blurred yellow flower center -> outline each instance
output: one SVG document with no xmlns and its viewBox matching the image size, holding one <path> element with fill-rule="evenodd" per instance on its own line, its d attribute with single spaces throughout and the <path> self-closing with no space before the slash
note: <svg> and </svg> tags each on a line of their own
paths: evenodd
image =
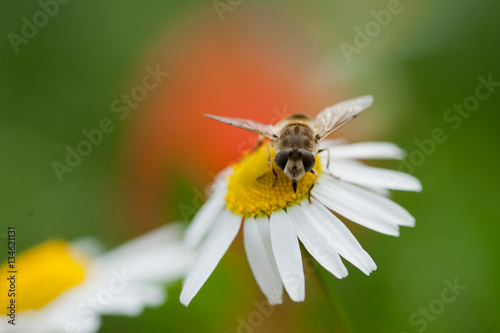
<svg viewBox="0 0 500 333">
<path fill-rule="evenodd" d="M 309 172 L 297 182 L 297 191 L 294 193 L 291 180 L 273 163 L 273 167 L 277 174 L 277 178 L 275 186 L 273 187 L 275 177 L 269 166 L 266 149 L 266 144 L 260 145 L 260 147 L 244 156 L 241 161 L 233 166 L 233 174 L 229 177 L 228 191 L 226 198 L 226 207 L 234 213 L 244 216 L 250 216 L 255 217 L 269 215 L 274 211 L 282 210 L 295 204 L 308 197 L 309 189 L 313 183 L 315 176 Z M 319 175 L 321 171 L 320 158 L 316 155 L 316 161 L 314 169 Z M 270 146 L 270 157 L 274 158 L 276 154 Z"/>
<path fill-rule="evenodd" d="M 5 315 L 10 310 L 6 308 L 11 304 L 11 299 L 15 299 L 16 312 L 27 310 L 35 310 L 41 308 L 53 300 L 60 294 L 66 290 L 82 282 L 84 278 L 84 268 L 87 262 L 87 258 L 83 254 L 79 253 L 67 243 L 63 241 L 48 241 L 17 255 L 15 265 L 15 281 L 9 278 L 13 273 L 7 273 L 13 269 L 6 262 L 0 269 L 1 274 L 0 287 L 0 314 Z M 14 290 L 15 296 L 13 297 L 9 296 L 9 290 Z"/>
</svg>

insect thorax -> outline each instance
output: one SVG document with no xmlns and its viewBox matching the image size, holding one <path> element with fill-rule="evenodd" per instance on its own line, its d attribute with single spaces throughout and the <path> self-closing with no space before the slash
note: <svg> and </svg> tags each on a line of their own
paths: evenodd
<svg viewBox="0 0 500 333">
<path fill-rule="evenodd" d="M 291 148 L 306 149 L 315 153 L 316 151 L 316 146 L 317 146 L 313 129 L 305 123 L 293 121 L 283 127 L 274 145 L 274 148 L 278 151 L 285 148 Z"/>
</svg>

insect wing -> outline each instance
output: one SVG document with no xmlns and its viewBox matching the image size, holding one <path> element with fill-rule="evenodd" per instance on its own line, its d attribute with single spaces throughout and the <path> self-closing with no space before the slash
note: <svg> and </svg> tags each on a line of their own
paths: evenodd
<svg viewBox="0 0 500 333">
<path fill-rule="evenodd" d="M 373 100 L 373 96 L 369 95 L 341 102 L 326 108 L 316 116 L 316 121 L 319 127 L 319 132 L 318 134 L 320 138 L 324 138 L 355 118 L 372 104 Z"/>
<path fill-rule="evenodd" d="M 274 126 L 270 125 L 263 124 L 255 121 L 244 119 L 223 117 L 205 114 L 203 115 L 207 117 L 221 122 L 253 132 L 262 135 L 271 139 L 274 134 Z"/>
</svg>

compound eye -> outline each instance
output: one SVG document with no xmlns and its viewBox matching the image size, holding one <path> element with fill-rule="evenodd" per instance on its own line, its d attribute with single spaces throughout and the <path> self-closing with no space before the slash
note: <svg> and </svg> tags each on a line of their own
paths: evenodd
<svg viewBox="0 0 500 333">
<path fill-rule="evenodd" d="M 307 172 L 311 171 L 315 164 L 315 158 L 314 154 L 310 151 L 303 149 L 300 150 L 302 157 L 302 161 L 305 171 L 306 172 Z"/>
<path fill-rule="evenodd" d="M 283 149 L 278 152 L 276 156 L 275 161 L 276 165 L 283 171 L 284 171 L 286 165 L 291 151 L 291 149 L 287 148 L 288 149 Z"/>
</svg>

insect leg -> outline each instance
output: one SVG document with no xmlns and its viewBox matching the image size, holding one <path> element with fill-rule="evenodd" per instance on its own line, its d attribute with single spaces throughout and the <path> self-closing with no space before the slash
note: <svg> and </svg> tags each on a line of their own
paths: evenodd
<svg viewBox="0 0 500 333">
<path fill-rule="evenodd" d="M 256 178 L 257 180 L 261 178 L 266 175 L 269 171 L 270 170 L 272 170 L 273 173 L 275 178 L 274 177 L 274 182 L 272 186 L 273 188 L 276 184 L 277 180 L 277 174 L 274 169 L 272 163 L 275 160 L 270 158 L 270 153 L 269 148 L 271 143 L 268 143 L 267 147 L 266 147 L 268 163 L 269 163 L 269 169 L 261 175 Z"/>
<path fill-rule="evenodd" d="M 261 146 L 265 139 L 265 136 L 261 135 L 259 135 L 258 138 L 256 148 L 254 150 L 258 149 Z"/>
<path fill-rule="evenodd" d="M 275 176 L 273 185 L 272 186 L 273 188 L 276 184 L 277 180 L 277 174 L 272 166 L 271 167 L 272 171 L 274 175 Z"/>
<path fill-rule="evenodd" d="M 308 194 L 308 199 L 310 204 L 312 203 L 311 198 L 311 192 L 313 188 L 314 187 L 318 176 L 317 172 L 313 169 L 310 172 L 315 176 L 314 180 L 312 184 L 309 189 Z"/>
<path fill-rule="evenodd" d="M 318 154 L 324 151 L 327 151 L 327 171 L 333 178 L 334 176 L 330 170 L 329 168 L 330 162 L 330 149 L 328 148 L 323 148 L 318 151 Z"/>
</svg>

